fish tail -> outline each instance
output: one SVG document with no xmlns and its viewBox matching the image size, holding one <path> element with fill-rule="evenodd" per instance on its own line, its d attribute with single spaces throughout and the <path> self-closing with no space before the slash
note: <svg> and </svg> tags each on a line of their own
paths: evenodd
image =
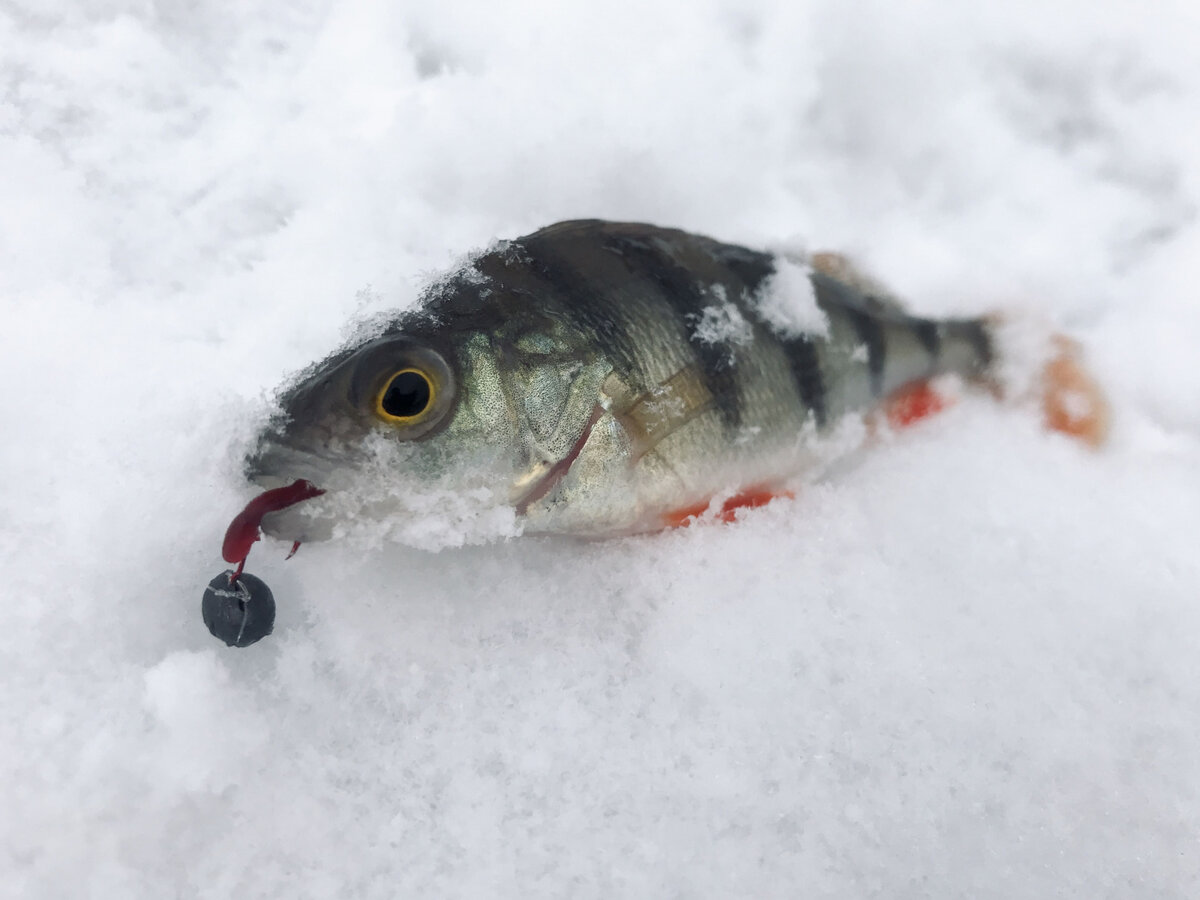
<svg viewBox="0 0 1200 900">
<path fill-rule="evenodd" d="M 843 382 L 865 384 L 868 390 L 846 390 L 841 397 L 821 398 L 826 406 L 843 411 L 873 400 L 893 426 L 908 425 L 944 408 L 948 401 L 931 385 L 929 380 L 948 373 L 990 388 L 999 398 L 1039 403 L 1045 426 L 1097 447 L 1104 443 L 1110 430 L 1111 412 L 1105 393 L 1084 364 L 1081 346 L 1033 317 L 996 314 L 974 318 L 936 320 L 908 315 L 898 297 L 841 253 L 817 253 L 811 257 L 818 302 L 832 323 L 834 344 L 849 342 L 866 350 L 849 359 L 827 352 L 821 355 L 842 373 Z M 801 383 L 812 395 L 822 379 L 811 377 Z"/>
<path fill-rule="evenodd" d="M 971 383 L 987 387 L 1001 399 L 1038 405 L 1045 427 L 1076 439 L 1095 449 L 1105 444 L 1111 428 L 1111 409 L 1104 390 L 1085 364 L 1083 348 L 1078 342 L 1050 329 L 1026 322 L 1023 327 L 1034 334 L 1022 343 L 1011 340 L 1012 329 L 1006 316 L 992 315 L 979 318 L 938 321 L 914 318 L 892 321 L 886 329 L 885 344 L 897 350 L 886 360 L 880 388 L 885 414 L 892 425 L 907 425 L 943 408 L 948 402 L 929 385 L 929 378 L 952 373 Z"/>
<path fill-rule="evenodd" d="M 1000 399 L 1039 405 L 1044 425 L 1097 449 L 1106 442 L 1111 426 L 1111 409 L 1103 389 L 1086 365 L 1081 344 L 1035 321 L 1027 320 L 1017 324 L 1008 316 L 995 314 L 978 318 L 944 320 L 940 321 L 907 317 L 893 319 L 886 325 L 884 342 L 892 351 L 885 360 L 879 391 L 887 417 L 893 425 L 906 425 L 942 408 L 948 403 L 929 386 L 929 378 L 952 373 L 971 383 L 987 387 Z"/>
<path fill-rule="evenodd" d="M 987 318 L 996 349 L 997 358 L 991 383 L 996 394 L 1006 401 L 1040 406 L 1044 426 L 1079 440 L 1092 448 L 1098 448 L 1106 442 L 1111 428 L 1111 407 L 1102 386 L 1086 365 L 1083 348 L 1077 341 L 1058 332 L 1035 316 L 1015 316 L 996 314 Z"/>
<path fill-rule="evenodd" d="M 1078 439 L 1094 448 L 1098 448 L 1106 442 L 1111 426 L 1111 410 L 1104 392 L 1098 382 L 1083 364 L 1081 347 L 1074 341 L 1061 335 L 1055 335 L 1053 341 L 1057 351 L 1042 370 L 1042 409 L 1044 421 L 1047 427 Z"/>
</svg>

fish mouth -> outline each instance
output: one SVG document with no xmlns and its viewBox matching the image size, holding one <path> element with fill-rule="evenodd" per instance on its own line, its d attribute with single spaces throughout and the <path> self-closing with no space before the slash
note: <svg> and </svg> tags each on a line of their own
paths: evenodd
<svg viewBox="0 0 1200 900">
<path fill-rule="evenodd" d="M 597 403 L 579 436 L 566 455 L 555 463 L 523 493 L 519 497 L 514 504 L 518 515 L 525 515 L 532 505 L 550 494 L 552 490 L 560 484 L 582 452 L 594 429 L 606 410 Z"/>
<path fill-rule="evenodd" d="M 243 473 L 247 480 L 264 489 L 269 490 L 286 486 L 301 478 L 314 484 L 326 484 L 338 467 L 339 459 L 332 454 L 323 454 L 271 439 L 263 439 L 255 449 L 244 458 Z"/>
</svg>

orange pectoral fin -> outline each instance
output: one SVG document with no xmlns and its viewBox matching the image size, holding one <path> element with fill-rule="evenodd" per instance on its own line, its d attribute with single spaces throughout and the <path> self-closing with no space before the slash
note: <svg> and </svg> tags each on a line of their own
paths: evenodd
<svg viewBox="0 0 1200 900">
<path fill-rule="evenodd" d="M 1108 435 L 1110 423 L 1110 408 L 1100 386 L 1080 362 L 1080 348 L 1074 341 L 1058 335 L 1054 340 L 1056 354 L 1046 365 L 1042 373 L 1043 387 L 1042 405 L 1045 425 L 1049 428 L 1076 438 L 1094 448 L 1101 446 Z"/>
<path fill-rule="evenodd" d="M 729 523 L 735 520 L 739 510 L 761 507 L 779 497 L 793 498 L 792 492 L 785 490 L 774 490 L 764 487 L 753 487 L 725 500 L 714 514 L 713 519 L 718 522 Z M 711 500 L 664 514 L 662 519 L 665 528 L 687 527 L 710 511 Z"/>
</svg>

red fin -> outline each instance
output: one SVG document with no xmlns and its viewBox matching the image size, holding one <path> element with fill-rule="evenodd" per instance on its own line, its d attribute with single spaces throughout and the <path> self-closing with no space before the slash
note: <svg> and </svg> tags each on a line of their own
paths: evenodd
<svg viewBox="0 0 1200 900">
<path fill-rule="evenodd" d="M 1079 361 L 1080 349 L 1076 343 L 1059 335 L 1055 340 L 1056 356 L 1044 367 L 1042 404 L 1045 424 L 1049 428 L 1076 438 L 1093 447 L 1103 444 L 1108 434 L 1110 419 L 1110 410 L 1102 390 Z"/>
<path fill-rule="evenodd" d="M 887 421 L 892 428 L 904 428 L 944 410 L 949 404 L 949 400 L 934 390 L 928 381 L 918 381 L 902 387 L 890 395 L 885 401 L 883 409 Z"/>
<path fill-rule="evenodd" d="M 775 499 L 782 497 L 790 498 L 794 495 L 789 491 L 774 490 L 764 487 L 753 487 L 725 500 L 713 518 L 718 522 L 730 523 L 736 519 L 737 510 L 761 507 Z M 664 514 L 662 518 L 664 528 L 686 527 L 709 511 L 711 504 L 711 500 Z"/>
</svg>

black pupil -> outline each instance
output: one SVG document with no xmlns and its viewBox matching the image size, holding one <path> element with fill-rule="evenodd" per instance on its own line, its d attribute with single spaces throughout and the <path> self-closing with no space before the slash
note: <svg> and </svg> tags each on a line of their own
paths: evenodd
<svg viewBox="0 0 1200 900">
<path fill-rule="evenodd" d="M 429 404 L 431 396 L 430 383 L 422 374 L 412 371 L 400 373 L 393 377 L 382 399 L 382 407 L 385 412 L 394 417 L 413 417 L 424 411 Z"/>
</svg>

